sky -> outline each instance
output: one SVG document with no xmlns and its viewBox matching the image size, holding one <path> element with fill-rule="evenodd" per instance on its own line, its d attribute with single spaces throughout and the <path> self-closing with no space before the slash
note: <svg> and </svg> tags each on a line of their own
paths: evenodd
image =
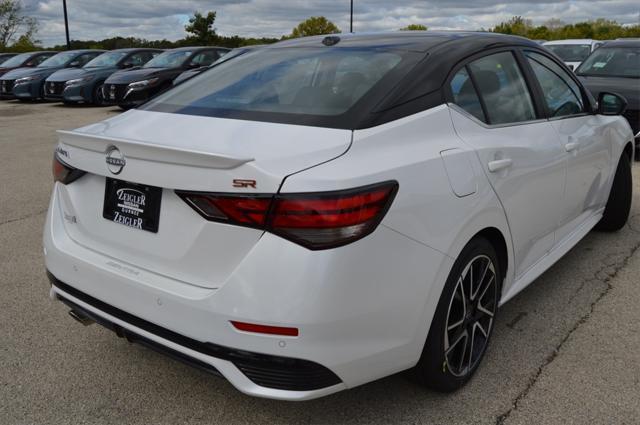
<svg viewBox="0 0 640 425">
<path fill-rule="evenodd" d="M 219 34 L 249 37 L 279 37 L 290 32 L 301 21 L 311 16 L 325 16 L 345 32 L 349 30 L 349 0 L 85 0 L 67 0 L 71 39 L 97 40 L 116 36 L 176 40 L 185 36 L 184 26 L 193 12 L 215 10 L 218 16 L 214 25 Z M 552 17 L 570 23 L 599 18 L 613 19 L 623 24 L 640 24 L 640 1 L 633 0 L 537 0 L 502 2 L 491 0 L 445 0 L 441 1 L 397 0 L 354 0 L 354 32 L 392 31 L 413 23 L 426 25 L 431 29 L 454 29 L 477 30 L 491 27 L 517 14 L 532 20 L 534 24 L 541 24 Z M 46 46 L 65 43 L 62 0 L 22 0 L 26 14 L 37 18 L 40 24 L 37 38 Z"/>
</svg>

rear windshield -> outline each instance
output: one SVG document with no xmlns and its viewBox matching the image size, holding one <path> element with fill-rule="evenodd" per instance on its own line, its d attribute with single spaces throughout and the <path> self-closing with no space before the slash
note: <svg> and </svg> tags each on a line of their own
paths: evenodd
<svg viewBox="0 0 640 425">
<path fill-rule="evenodd" d="M 424 55 L 388 49 L 360 48 L 271 48 L 251 51 L 222 63 L 150 102 L 144 109 L 168 112 L 270 121 L 269 116 L 280 122 L 296 123 L 296 116 L 335 117 L 345 113 L 389 76 L 393 81 L 384 85 L 387 89 L 394 86 L 404 73 L 397 70 L 408 70 Z"/>
<path fill-rule="evenodd" d="M 640 47 L 605 47 L 597 50 L 580 66 L 576 72 L 578 75 L 587 76 L 621 77 L 640 78 Z"/>
<path fill-rule="evenodd" d="M 545 45 L 545 47 L 549 49 L 559 57 L 565 62 L 581 62 L 588 57 L 591 52 L 591 45 L 587 44 L 582 45 L 576 44 L 555 44 L 553 45 Z"/>
</svg>

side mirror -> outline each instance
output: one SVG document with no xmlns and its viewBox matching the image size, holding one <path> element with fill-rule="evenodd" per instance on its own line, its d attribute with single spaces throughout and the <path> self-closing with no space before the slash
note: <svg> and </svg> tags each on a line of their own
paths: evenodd
<svg viewBox="0 0 640 425">
<path fill-rule="evenodd" d="M 71 61 L 73 62 L 69 63 L 68 67 L 75 68 L 80 67 L 81 64 L 80 61 Z"/>
<path fill-rule="evenodd" d="M 27 62 L 24 66 L 28 67 L 32 67 L 35 66 L 35 63 L 31 61 Z"/>
<path fill-rule="evenodd" d="M 201 65 L 197 63 L 189 63 L 187 67 L 189 69 L 195 69 L 201 67 Z"/>
<path fill-rule="evenodd" d="M 126 69 L 134 67 L 134 64 L 131 62 L 126 62 L 121 65 L 121 67 L 124 69 Z"/>
<path fill-rule="evenodd" d="M 600 92 L 598 96 L 598 104 L 597 113 L 601 115 L 621 115 L 625 111 L 627 106 L 627 102 L 625 98 L 620 95 L 614 93 L 606 92 Z"/>
</svg>

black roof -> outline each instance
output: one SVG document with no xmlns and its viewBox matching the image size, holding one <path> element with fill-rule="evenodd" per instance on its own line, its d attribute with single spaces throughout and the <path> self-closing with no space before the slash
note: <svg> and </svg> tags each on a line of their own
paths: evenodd
<svg viewBox="0 0 640 425">
<path fill-rule="evenodd" d="M 79 54 L 95 52 L 105 52 L 108 50 L 100 49 L 74 49 L 76 50 L 71 50 L 59 52 L 55 52 L 58 53 L 68 53 L 66 52 L 72 53 Z"/>
<path fill-rule="evenodd" d="M 60 53 L 60 51 L 55 51 L 50 50 L 46 51 L 38 51 L 24 52 L 32 55 L 47 54 L 47 53 L 54 54 Z M 21 54 L 23 54 L 22 52 Z"/>
<path fill-rule="evenodd" d="M 116 51 L 119 52 L 124 52 L 145 51 L 156 51 L 161 52 L 165 50 L 157 48 L 135 47 L 137 48 L 128 48 L 114 49 L 106 52 Z"/>
<path fill-rule="evenodd" d="M 551 55 L 547 50 L 534 41 L 522 37 L 486 32 L 454 31 L 399 31 L 385 33 L 339 34 L 317 36 L 288 40 L 260 47 L 260 55 L 270 50 L 290 48 L 339 49 L 370 49 L 395 50 L 403 53 L 408 58 L 378 83 L 348 111 L 339 116 L 296 116 L 295 123 L 305 125 L 336 128 L 355 129 L 367 128 L 398 119 L 443 104 L 446 100 L 444 85 L 451 73 L 467 60 L 477 54 L 520 48 L 536 51 L 546 55 Z M 241 118 L 290 123 L 294 122 L 290 116 L 282 116 L 276 113 L 265 115 L 238 114 Z M 555 61 L 561 66 L 561 62 Z"/>
<path fill-rule="evenodd" d="M 193 51 L 202 50 L 219 49 L 230 50 L 227 48 L 216 46 L 189 46 L 185 47 L 182 47 L 165 50 L 168 51 Z"/>
<path fill-rule="evenodd" d="M 612 47 L 640 47 L 640 38 L 634 38 L 636 39 L 629 38 L 631 39 L 622 39 L 610 41 L 606 42 L 601 48 Z"/>
<path fill-rule="evenodd" d="M 324 47 L 322 41 L 327 37 L 338 37 L 340 41 L 329 48 L 385 47 L 422 52 L 427 52 L 446 43 L 450 47 L 468 46 L 470 51 L 490 47 L 504 45 L 524 45 L 537 46 L 538 44 L 531 40 L 522 37 L 486 32 L 458 31 L 398 31 L 396 32 L 350 34 L 336 34 L 328 36 L 317 36 L 288 40 L 269 45 L 270 48 L 289 47 Z"/>
</svg>

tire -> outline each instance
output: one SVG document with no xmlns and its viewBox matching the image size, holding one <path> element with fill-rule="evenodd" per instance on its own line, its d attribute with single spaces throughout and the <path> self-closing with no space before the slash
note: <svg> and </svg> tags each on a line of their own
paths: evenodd
<svg viewBox="0 0 640 425">
<path fill-rule="evenodd" d="M 39 97 L 34 98 L 33 100 L 36 101 L 41 100 L 39 101 L 44 101 L 45 99 L 45 86 L 44 82 L 43 82 L 40 87 L 39 92 Z"/>
<path fill-rule="evenodd" d="M 93 90 L 92 93 L 92 104 L 96 106 L 104 106 L 104 100 L 103 96 L 102 87 L 103 83 L 100 83 L 95 85 Z"/>
<path fill-rule="evenodd" d="M 610 232 L 617 231 L 624 227 L 627 222 L 630 212 L 632 197 L 632 187 L 633 185 L 630 160 L 624 152 L 619 161 L 602 219 L 598 223 L 595 227 L 596 230 Z"/>
<path fill-rule="evenodd" d="M 479 236 L 469 242 L 455 262 L 442 292 L 419 363 L 411 371 L 413 378 L 421 384 L 439 392 L 452 392 L 463 386 L 475 373 L 485 353 L 492 333 L 503 280 L 495 250 L 489 241 Z"/>
</svg>

